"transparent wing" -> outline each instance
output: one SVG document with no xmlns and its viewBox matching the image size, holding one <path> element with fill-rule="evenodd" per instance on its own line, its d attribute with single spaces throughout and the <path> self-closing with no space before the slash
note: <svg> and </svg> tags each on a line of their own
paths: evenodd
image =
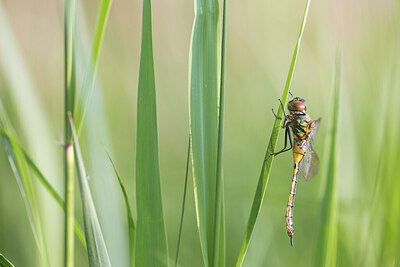
<svg viewBox="0 0 400 267">
<path fill-rule="evenodd" d="M 316 153 L 313 149 L 314 139 L 320 124 L 320 119 L 313 121 L 313 124 L 309 138 L 307 141 L 306 146 L 306 151 L 305 155 L 300 164 L 300 174 L 308 181 L 312 179 L 318 171 L 319 163 L 319 159 Z"/>
</svg>

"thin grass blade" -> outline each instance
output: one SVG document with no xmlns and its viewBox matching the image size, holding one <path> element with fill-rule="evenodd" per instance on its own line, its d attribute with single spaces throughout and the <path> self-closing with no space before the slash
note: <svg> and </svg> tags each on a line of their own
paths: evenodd
<svg viewBox="0 0 400 267">
<path fill-rule="evenodd" d="M 336 266 L 337 261 L 336 259 L 338 227 L 338 211 L 337 182 L 337 144 L 339 112 L 340 90 L 341 62 L 341 54 L 338 48 L 335 65 L 334 84 L 334 98 L 333 106 L 331 132 L 329 141 L 329 154 L 325 188 L 321 205 L 321 210 L 320 233 L 317 245 L 317 248 L 321 248 L 320 252 L 316 254 L 316 259 L 315 266 Z"/>
<path fill-rule="evenodd" d="M 190 125 L 190 129 L 192 161 L 192 167 L 197 221 L 204 265 L 211 266 L 214 264 L 214 232 L 216 201 L 217 149 L 218 145 L 218 121 L 219 67 L 219 4 L 217 0 L 210 1 L 200 0 L 195 2 L 195 17 L 193 26 L 189 60 Z M 215 255 L 216 258 L 224 259 L 223 255 Z M 224 246 L 222 237 L 220 246 Z M 224 231 L 220 231 L 221 236 Z"/>
<path fill-rule="evenodd" d="M 137 108 L 137 132 L 136 155 L 136 190 L 137 218 L 135 246 L 135 266 L 168 266 L 168 254 L 162 200 L 159 161 L 157 119 L 156 94 L 154 71 L 152 40 L 151 0 L 143 0 L 142 37 L 138 89 Z"/>
<path fill-rule="evenodd" d="M 272 154 L 274 153 L 280 128 L 281 120 L 283 113 L 282 107 L 279 104 L 277 116 L 275 120 L 273 128 L 265 156 L 256 190 L 251 209 L 243 240 L 236 264 L 237 267 L 242 265 L 245 257 L 257 218 L 261 208 L 262 202 L 264 198 L 271 168 L 273 159 Z M 282 96 L 281 100 L 284 105 L 286 103 L 291 83 L 300 46 L 308 15 L 310 4 L 310 0 L 307 0 L 306 6 L 300 30 L 292 58 L 288 74 Z"/>
<path fill-rule="evenodd" d="M 217 159 L 217 163 L 215 205 L 216 205 L 214 219 L 215 219 L 214 226 L 214 253 L 213 266 L 225 266 L 225 216 L 223 208 L 224 199 L 223 198 L 223 168 L 222 164 L 223 160 L 223 146 L 224 124 L 224 114 L 225 92 L 226 53 L 226 16 L 227 8 L 226 10 L 227 0 L 223 0 L 222 23 L 221 57 L 220 82 L 219 94 L 218 127 L 218 136 Z"/>
<path fill-rule="evenodd" d="M 46 245 L 41 224 L 40 215 L 37 203 L 37 198 L 29 171 L 28 166 L 22 151 L 16 142 L 14 137 L 9 139 L 5 138 L 3 134 L 3 140 L 8 155 L 9 161 L 13 171 L 22 196 L 33 233 L 34 239 L 40 253 L 41 259 L 41 263 L 44 267 L 49 265 Z M 5 129 L 5 132 L 11 133 L 10 136 L 15 136 L 14 131 L 9 120 L 9 119 L 1 102 L 0 103 L 0 126 Z"/>
<path fill-rule="evenodd" d="M 21 150 L 28 165 L 35 174 L 44 187 L 53 198 L 60 207 L 65 213 L 65 204 L 63 200 L 52 185 L 51 185 L 49 181 L 43 174 L 27 153 L 21 146 L 18 140 L 10 136 L 2 126 L 0 126 L 0 134 L 9 142 L 7 143 L 12 143 L 17 146 Z M 84 235 L 82 230 L 77 221 L 75 220 L 74 227 L 75 233 L 82 244 L 86 249 L 86 243 Z"/>
<path fill-rule="evenodd" d="M 111 265 L 107 250 L 101 230 L 98 220 L 87 178 L 87 176 L 80 148 L 71 114 L 69 117 L 74 147 L 74 151 L 76 160 L 79 185 L 80 189 L 82 204 L 86 240 L 89 264 L 92 267 L 110 267 Z"/>
<path fill-rule="evenodd" d="M 128 197 L 125 187 L 121 178 L 111 157 L 108 153 L 107 154 L 112 165 L 119 182 L 124 198 L 125 203 L 127 212 L 127 216 L 129 229 L 130 251 L 130 255 L 131 265 L 133 267 L 134 265 L 134 250 L 135 230 L 135 224 L 133 219 L 133 215 L 132 215 Z"/>
<path fill-rule="evenodd" d="M 175 267 L 179 266 L 178 265 L 178 261 L 180 248 L 181 237 L 183 226 L 183 222 L 185 210 L 186 197 L 187 189 L 188 176 L 189 172 L 190 156 L 190 135 L 189 138 L 187 155 L 186 169 L 185 176 L 184 189 L 183 194 L 182 205 L 180 223 L 178 235 L 177 247 L 176 251 L 175 260 Z"/>
<path fill-rule="evenodd" d="M 99 61 L 99 57 L 105 29 L 112 2 L 112 0 L 102 0 L 98 11 L 96 28 L 91 53 L 91 57 L 89 61 L 89 65 L 87 69 L 82 88 L 80 92 L 80 96 L 77 103 L 75 112 L 74 117 L 76 125 L 76 129 L 79 136 L 88 103 L 94 86 L 98 65 Z"/>
<path fill-rule="evenodd" d="M 14 265 L 5 257 L 1 254 L 0 255 L 0 267 L 14 267 Z"/>
</svg>

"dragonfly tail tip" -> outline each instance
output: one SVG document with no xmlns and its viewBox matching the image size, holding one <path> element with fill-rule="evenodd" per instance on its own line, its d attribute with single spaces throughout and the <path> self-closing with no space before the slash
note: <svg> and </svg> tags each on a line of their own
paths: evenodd
<svg viewBox="0 0 400 267">
<path fill-rule="evenodd" d="M 293 247 L 293 237 L 291 235 L 290 238 L 291 247 Z"/>
</svg>

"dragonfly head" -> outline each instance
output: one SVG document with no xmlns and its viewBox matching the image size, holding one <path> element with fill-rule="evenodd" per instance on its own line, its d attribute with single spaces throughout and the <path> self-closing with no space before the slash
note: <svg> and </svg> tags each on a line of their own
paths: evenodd
<svg viewBox="0 0 400 267">
<path fill-rule="evenodd" d="M 289 111 L 292 112 L 300 112 L 304 113 L 306 111 L 307 107 L 305 103 L 305 100 L 299 97 L 294 97 L 293 99 L 289 101 L 287 106 Z"/>
</svg>

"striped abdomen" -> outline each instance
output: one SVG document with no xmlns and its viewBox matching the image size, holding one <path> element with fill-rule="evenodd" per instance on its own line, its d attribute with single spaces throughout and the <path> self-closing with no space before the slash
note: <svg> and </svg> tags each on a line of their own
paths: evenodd
<svg viewBox="0 0 400 267">
<path fill-rule="evenodd" d="M 291 246 L 293 246 L 293 214 L 294 200 L 296 191 L 296 187 L 298 180 L 298 174 L 300 166 L 300 163 L 303 158 L 306 151 L 305 145 L 305 141 L 303 140 L 295 140 L 295 142 L 293 148 L 293 156 L 294 162 L 293 175 L 290 193 L 285 217 L 286 217 L 286 226 L 287 232 L 291 242 Z"/>
</svg>

